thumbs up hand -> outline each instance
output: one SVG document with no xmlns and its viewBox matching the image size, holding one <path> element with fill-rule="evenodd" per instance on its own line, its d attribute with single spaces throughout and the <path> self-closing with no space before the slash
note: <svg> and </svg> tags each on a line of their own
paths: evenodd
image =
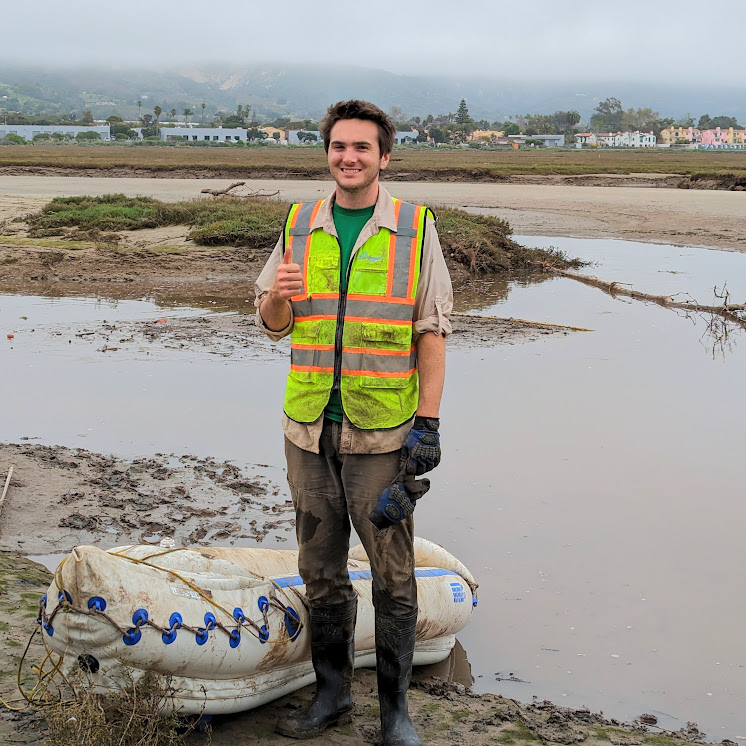
<svg viewBox="0 0 746 746">
<path fill-rule="evenodd" d="M 278 267 L 273 285 L 270 292 L 276 296 L 285 299 L 289 299 L 298 294 L 302 289 L 302 277 L 300 265 L 293 263 L 293 254 L 292 247 L 288 246 L 285 250 L 281 263 Z"/>
</svg>

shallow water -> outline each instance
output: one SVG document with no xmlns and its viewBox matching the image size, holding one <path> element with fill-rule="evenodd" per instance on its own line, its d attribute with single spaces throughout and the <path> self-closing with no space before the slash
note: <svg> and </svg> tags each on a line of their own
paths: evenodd
<svg viewBox="0 0 746 746">
<path fill-rule="evenodd" d="M 595 332 L 551 336 L 535 343 L 449 352 L 447 389 L 442 410 L 444 462 L 433 476 L 433 488 L 416 511 L 417 532 L 446 546 L 468 565 L 480 582 L 480 604 L 471 625 L 459 635 L 470 661 L 477 691 L 495 691 L 526 701 L 534 696 L 628 720 L 644 712 L 659 714 L 661 726 L 677 728 L 694 719 L 712 740 L 746 737 L 746 646 L 742 629 L 746 608 L 743 584 L 745 515 L 741 459 L 744 450 L 746 334 L 741 331 L 721 345 L 704 335 L 705 323 L 656 306 L 614 298 L 568 279 L 554 278 L 535 284 L 475 283 L 459 293 L 458 310 L 587 327 Z M 286 363 L 282 356 L 228 360 L 197 351 L 154 348 L 150 354 L 106 355 L 74 335 L 74 326 L 96 320 L 150 319 L 194 311 L 165 309 L 144 301 L 121 302 L 0 296 L 0 368 L 5 394 L 0 421 L 0 441 L 36 436 L 40 441 L 136 457 L 155 452 L 194 453 L 269 465 L 268 476 L 282 483 L 283 455 L 279 421 Z M 533 245 L 553 245 L 598 264 L 582 270 L 650 293 L 688 292 L 702 302 L 713 302 L 712 288 L 726 281 L 735 301 L 746 299 L 746 255 L 601 240 L 518 239 Z M 18 330 L 14 341 L 4 339 L 7 328 Z"/>
</svg>

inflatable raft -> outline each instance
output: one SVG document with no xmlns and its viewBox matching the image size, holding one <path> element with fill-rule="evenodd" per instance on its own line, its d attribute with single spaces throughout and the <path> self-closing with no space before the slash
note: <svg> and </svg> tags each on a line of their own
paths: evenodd
<svg viewBox="0 0 746 746">
<path fill-rule="evenodd" d="M 129 546 L 106 550 L 81 545 L 61 562 L 42 604 L 39 620 L 47 646 L 62 657 L 64 670 L 83 668 L 99 691 L 116 690 L 126 681 L 137 680 L 149 670 L 169 677 L 174 707 L 186 713 L 227 713 L 251 709 L 303 687 L 315 679 L 310 660 L 307 605 L 294 551 L 221 547 L 162 549 L 151 546 Z M 476 582 L 463 564 L 440 546 L 419 538 L 414 540 L 419 612 L 414 662 L 417 666 L 444 661 L 455 644 L 455 634 L 466 626 L 476 605 Z M 361 544 L 350 550 L 348 569 L 359 598 L 355 640 L 355 665 L 375 666 L 374 615 L 370 566 Z"/>
</svg>

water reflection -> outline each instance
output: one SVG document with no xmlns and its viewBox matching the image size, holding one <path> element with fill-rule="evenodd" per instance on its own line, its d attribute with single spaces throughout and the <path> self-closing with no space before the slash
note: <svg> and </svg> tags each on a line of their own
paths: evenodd
<svg viewBox="0 0 746 746">
<path fill-rule="evenodd" d="M 446 659 L 439 663 L 415 668 L 413 678 L 422 681 L 432 680 L 460 684 L 470 689 L 474 683 L 474 676 L 465 650 L 457 638 L 454 648 Z"/>
<path fill-rule="evenodd" d="M 228 282 L 184 285 L 176 284 L 150 284 L 146 282 L 138 282 L 134 287 L 129 284 L 112 284 L 102 293 L 102 282 L 61 283 L 57 282 L 39 281 L 25 284 L 14 283 L 13 288 L 0 286 L 0 291 L 19 296 L 34 296 L 46 298 L 77 298 L 109 305 L 115 308 L 118 301 L 143 301 L 152 303 L 163 309 L 184 308 L 200 309 L 221 312 L 254 313 L 254 283 L 244 282 Z"/>
<path fill-rule="evenodd" d="M 467 278 L 454 283 L 454 311 L 459 312 L 478 312 L 494 306 L 507 300 L 509 295 L 514 288 L 525 288 L 551 280 L 552 276 L 545 273 L 536 273 L 520 273 L 507 277 L 502 275 L 483 278 Z"/>
</svg>

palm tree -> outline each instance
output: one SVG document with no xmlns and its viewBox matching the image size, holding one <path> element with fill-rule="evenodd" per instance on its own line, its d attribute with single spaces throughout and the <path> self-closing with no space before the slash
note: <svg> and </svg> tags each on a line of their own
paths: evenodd
<svg viewBox="0 0 746 746">
<path fill-rule="evenodd" d="M 174 119 L 175 121 L 176 114 L 177 112 L 175 108 L 172 108 L 170 111 L 170 115 L 173 121 Z"/>
<path fill-rule="evenodd" d="M 189 118 L 193 113 L 193 111 L 189 108 L 184 108 L 183 113 L 185 121 L 185 125 L 188 124 Z"/>
<path fill-rule="evenodd" d="M 156 136 L 158 136 L 158 134 L 159 118 L 162 112 L 162 108 L 158 105 L 157 104 L 154 108 L 155 118 L 155 122 Z"/>
<path fill-rule="evenodd" d="M 201 118 L 201 123 L 204 124 L 204 112 L 206 107 L 206 103 L 202 101 L 201 106 L 202 111 Z"/>
<path fill-rule="evenodd" d="M 138 109 L 138 120 L 142 119 L 141 118 L 141 111 L 142 101 L 140 100 L 137 101 Z"/>
</svg>

